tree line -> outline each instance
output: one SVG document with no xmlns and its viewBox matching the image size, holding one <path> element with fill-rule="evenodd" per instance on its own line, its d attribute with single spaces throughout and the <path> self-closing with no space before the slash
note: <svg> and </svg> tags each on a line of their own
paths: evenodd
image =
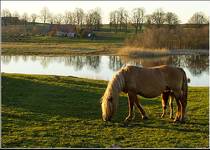
<svg viewBox="0 0 210 150">
<path fill-rule="evenodd" d="M 9 9 L 3 9 L 1 13 L 1 17 L 16 17 L 23 21 L 26 25 L 29 22 L 33 23 L 40 22 L 46 24 L 46 23 L 55 24 L 70 24 L 75 25 L 79 27 L 85 27 L 96 30 L 100 29 L 102 22 L 102 13 L 100 8 L 91 9 L 87 12 L 80 8 L 76 8 L 72 11 L 66 10 L 63 14 L 59 13 L 54 15 L 47 7 L 43 7 L 39 13 L 35 13 L 29 14 L 25 12 L 21 15 L 16 11 L 12 13 Z M 166 12 L 161 8 L 156 9 L 152 14 L 146 14 L 144 7 L 135 8 L 130 12 L 122 7 L 117 9 L 110 12 L 109 15 L 109 25 L 110 31 L 121 32 L 123 31 L 126 32 L 128 31 L 128 28 L 131 24 L 135 28 L 135 32 L 141 32 L 143 28 L 143 25 L 148 24 L 155 24 L 158 26 L 163 24 L 174 25 L 180 24 L 181 22 L 179 18 L 175 13 L 171 12 Z M 192 16 L 188 21 L 189 24 L 208 24 L 209 22 L 208 17 L 202 12 L 195 12 Z"/>
</svg>

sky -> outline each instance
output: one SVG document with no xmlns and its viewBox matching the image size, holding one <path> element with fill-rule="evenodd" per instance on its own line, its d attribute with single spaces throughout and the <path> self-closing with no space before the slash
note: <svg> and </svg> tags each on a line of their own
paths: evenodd
<svg viewBox="0 0 210 150">
<path fill-rule="evenodd" d="M 63 13 L 67 10 L 74 11 L 75 8 L 81 8 L 86 12 L 88 12 L 88 10 L 93 9 L 97 7 L 101 8 L 102 13 L 103 23 L 108 23 L 109 17 L 109 13 L 114 10 L 119 9 L 117 8 L 123 7 L 130 12 L 135 8 L 140 7 L 144 7 L 146 11 L 146 14 L 150 14 L 155 10 L 159 8 L 161 8 L 166 12 L 170 11 L 176 13 L 181 21 L 181 23 L 187 23 L 190 17 L 196 12 L 200 11 L 204 12 L 207 16 L 210 16 L 210 2 L 208 1 L 1 1 L 1 9 L 7 8 L 8 9 L 12 12 L 16 11 L 20 14 L 24 14 L 22 13 L 26 12 L 29 14 L 34 13 L 39 14 L 41 9 L 45 6 L 49 8 L 50 12 L 54 14 Z"/>
</svg>

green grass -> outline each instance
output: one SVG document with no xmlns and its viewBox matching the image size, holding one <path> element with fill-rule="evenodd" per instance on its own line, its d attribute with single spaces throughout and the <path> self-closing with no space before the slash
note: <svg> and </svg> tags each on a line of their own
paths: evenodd
<svg viewBox="0 0 210 150">
<path fill-rule="evenodd" d="M 116 53 L 117 50 L 122 47 L 122 43 L 99 43 L 92 41 L 86 42 L 80 41 L 76 41 L 78 42 L 66 43 L 39 43 L 13 42 L 3 42 L 1 46 L 2 46 L 2 54 L 5 55 L 75 55 L 73 54 L 80 55 L 90 55 L 88 54 L 95 55 L 102 55 L 106 54 L 107 55 Z"/>
<path fill-rule="evenodd" d="M 209 146 L 209 104 L 208 87 L 189 87 L 187 119 L 186 123 L 172 123 L 168 114 L 163 120 L 160 116 L 162 111 L 160 98 L 150 99 L 141 98 L 141 102 L 149 116 L 149 120 L 143 121 L 138 113 L 136 113 L 136 118 L 126 126 L 122 123 L 127 114 L 127 97 L 123 94 L 120 96 L 119 109 L 112 122 L 105 123 L 101 120 L 100 99 L 107 85 L 106 81 L 91 80 L 72 77 L 37 75 L 8 74 L 2 73 L 2 147 L 13 147 L 17 148 L 24 147 L 30 148 L 57 147 L 110 147 L 114 144 L 120 147 L 147 148 L 201 148 Z"/>
<path fill-rule="evenodd" d="M 38 36 L 29 34 L 21 37 L 16 35 L 17 33 L 18 35 L 20 31 L 15 34 L 11 30 L 9 25 L 2 30 L 2 54 L 9 55 L 15 55 L 19 54 L 24 55 L 72 55 L 76 54 L 77 55 L 81 55 L 86 54 L 84 55 L 92 54 L 90 55 L 111 54 L 116 53 L 116 51 L 124 45 L 124 39 L 129 35 L 123 32 L 116 33 L 108 31 L 98 31 L 94 34 L 96 34 L 96 39 L 92 40 L 91 40 L 87 38 L 73 38 L 73 39 L 66 37 L 48 36 L 40 35 Z M 27 26 L 27 30 L 30 34 L 31 28 L 34 26 Z M 11 28 L 16 28 L 16 26 L 11 26 Z"/>
</svg>

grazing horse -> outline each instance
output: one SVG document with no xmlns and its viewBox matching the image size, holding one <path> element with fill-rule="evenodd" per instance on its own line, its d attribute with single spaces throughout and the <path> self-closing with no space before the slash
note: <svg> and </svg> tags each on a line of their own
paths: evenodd
<svg viewBox="0 0 210 150">
<path fill-rule="evenodd" d="M 163 114 L 162 112 L 161 118 L 163 118 L 164 117 L 166 113 L 166 109 L 168 102 L 169 99 L 170 114 L 170 118 L 173 119 L 173 100 L 174 98 L 173 91 L 169 90 L 165 90 L 161 95 L 162 99 L 162 108 Z"/>
<path fill-rule="evenodd" d="M 173 119 L 173 102 L 174 98 L 173 91 L 168 89 L 166 90 L 161 94 L 162 100 L 162 112 L 163 112 L 161 116 L 163 118 L 165 116 L 166 112 L 167 105 L 168 103 L 168 99 L 169 101 L 170 115 L 170 119 Z M 187 82 L 190 83 L 190 79 L 188 78 L 187 77 Z"/>
<path fill-rule="evenodd" d="M 176 115 L 174 121 L 180 121 L 180 122 L 184 121 L 184 117 L 187 103 L 187 94 L 188 90 L 187 79 L 186 75 L 183 69 L 181 68 L 164 65 L 162 66 L 151 67 L 147 68 L 134 66 L 126 66 L 121 68 L 112 78 L 109 82 L 104 94 L 101 99 L 102 119 L 105 121 L 110 121 L 112 117 L 116 112 L 118 105 L 119 92 L 123 92 L 128 94 L 128 107 L 129 113 L 125 120 L 128 121 L 132 120 L 133 116 L 133 109 L 134 103 L 139 110 L 141 114 L 143 119 L 147 119 L 147 115 L 139 102 L 137 98 L 137 94 L 146 98 L 153 98 L 161 95 L 164 91 L 169 90 L 173 91 L 174 96 L 178 107 Z"/>
</svg>

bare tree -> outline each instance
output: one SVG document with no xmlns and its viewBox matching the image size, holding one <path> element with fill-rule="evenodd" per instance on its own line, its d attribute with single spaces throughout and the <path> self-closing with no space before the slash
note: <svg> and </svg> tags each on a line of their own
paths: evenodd
<svg viewBox="0 0 210 150">
<path fill-rule="evenodd" d="M 75 24 L 74 14 L 70 11 L 65 11 L 64 15 L 63 20 L 65 24 Z"/>
<path fill-rule="evenodd" d="M 119 28 L 121 32 L 124 25 L 125 29 L 126 27 L 126 32 L 127 30 L 128 16 L 128 12 L 129 11 L 125 10 L 126 9 L 122 7 L 118 9 L 117 12 L 117 17 L 119 21 Z"/>
<path fill-rule="evenodd" d="M 8 9 L 3 9 L 1 13 L 1 17 L 11 17 L 12 16 L 10 10 Z"/>
<path fill-rule="evenodd" d="M 20 18 L 20 16 L 18 12 L 16 11 L 11 15 L 14 17 Z"/>
<path fill-rule="evenodd" d="M 91 10 L 86 14 L 86 26 L 91 29 L 95 29 L 98 30 L 100 28 L 102 20 L 101 14 L 101 10 L 100 8 L 96 8 Z"/>
<path fill-rule="evenodd" d="M 157 24 L 157 25 L 164 24 L 165 20 L 165 12 L 160 8 L 158 9 L 154 12 L 153 11 L 152 18 L 152 23 Z"/>
<path fill-rule="evenodd" d="M 14 19 L 14 23 L 16 26 L 19 22 L 20 16 L 18 12 L 16 10 L 12 15 L 12 16 L 17 18 L 18 19 Z"/>
<path fill-rule="evenodd" d="M 195 13 L 194 13 L 192 17 L 189 19 L 188 23 L 195 24 L 208 24 L 209 23 L 208 16 L 207 18 L 203 12 L 197 12 Z"/>
<path fill-rule="evenodd" d="M 115 32 L 118 32 L 119 18 L 119 14 L 117 10 L 114 11 L 110 12 L 110 16 L 109 14 L 110 18 L 109 16 L 110 21 L 109 25 L 110 23 L 110 31 L 113 26 L 115 30 Z"/>
<path fill-rule="evenodd" d="M 74 12 L 74 14 L 75 20 L 77 25 L 80 26 L 81 29 L 84 22 L 85 15 L 83 9 L 79 8 L 76 8 Z"/>
<path fill-rule="evenodd" d="M 93 22 L 94 28 L 98 30 L 101 26 L 102 22 L 101 9 L 99 8 L 95 8 L 93 11 Z"/>
<path fill-rule="evenodd" d="M 54 13 L 49 13 L 48 20 L 50 24 L 56 23 L 55 22 L 55 18 L 53 14 Z"/>
<path fill-rule="evenodd" d="M 142 29 L 143 24 L 145 21 L 145 9 L 143 8 L 135 8 L 134 10 L 133 8 L 131 21 L 133 25 L 135 28 L 135 32 L 137 33 L 139 28 L 140 32 Z"/>
<path fill-rule="evenodd" d="M 146 15 L 145 18 L 145 23 L 148 24 L 152 24 L 152 15 Z"/>
<path fill-rule="evenodd" d="M 31 19 L 33 23 L 34 25 L 36 21 L 36 20 L 38 17 L 38 15 L 34 13 L 31 14 Z"/>
<path fill-rule="evenodd" d="M 129 18 L 129 14 L 127 10 L 124 12 L 124 22 L 125 32 L 129 31 L 128 30 Z"/>
<path fill-rule="evenodd" d="M 54 16 L 55 22 L 55 23 L 60 24 L 62 23 L 63 19 L 63 15 L 59 13 L 60 14 L 58 14 Z"/>
<path fill-rule="evenodd" d="M 90 10 L 86 15 L 85 17 L 86 27 L 92 29 L 93 23 L 92 14 L 92 10 Z"/>
<path fill-rule="evenodd" d="M 22 16 L 22 19 L 25 25 L 27 25 L 27 23 L 29 19 L 28 15 L 25 11 Z"/>
<path fill-rule="evenodd" d="M 40 17 L 43 22 L 43 23 L 47 23 L 46 22 L 50 15 L 49 9 L 47 7 L 43 7 L 41 11 L 40 12 Z"/>
<path fill-rule="evenodd" d="M 167 12 L 165 16 L 165 23 L 171 25 L 175 25 L 180 23 L 180 20 L 179 20 L 177 15 L 175 13 L 171 12 Z"/>
</svg>

